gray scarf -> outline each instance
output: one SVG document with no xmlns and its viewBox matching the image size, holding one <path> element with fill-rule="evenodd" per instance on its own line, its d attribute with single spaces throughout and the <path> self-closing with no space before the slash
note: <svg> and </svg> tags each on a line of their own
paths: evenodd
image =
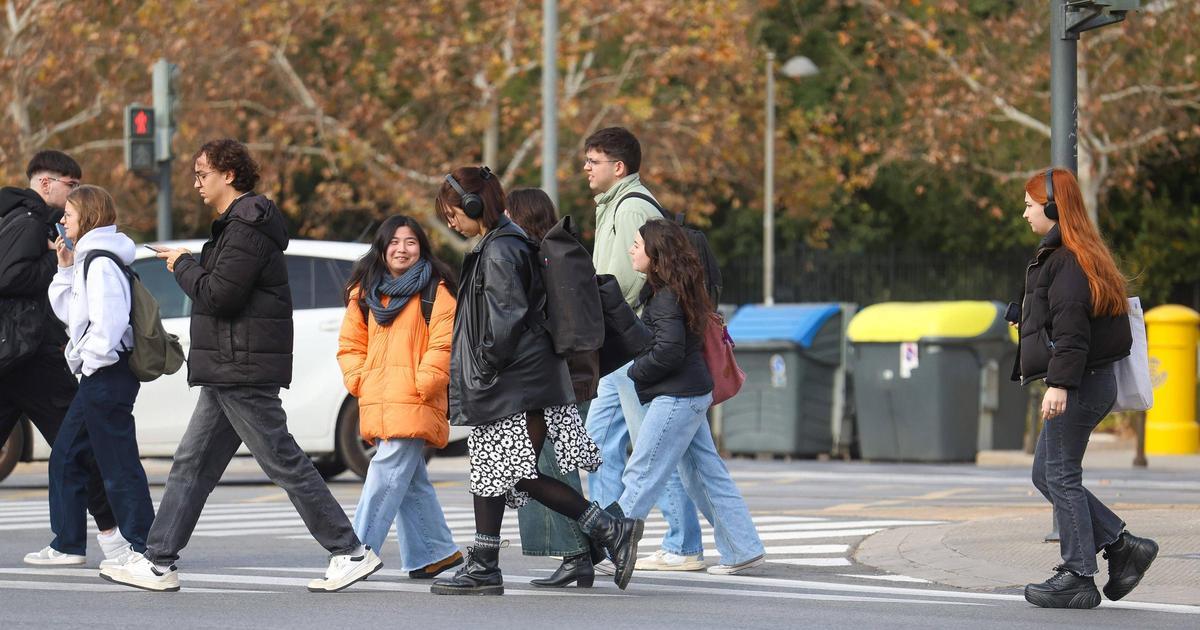
<svg viewBox="0 0 1200 630">
<path fill-rule="evenodd" d="M 427 259 L 421 258 L 399 277 L 382 276 L 376 286 L 367 292 L 365 300 L 379 325 L 388 326 L 408 302 L 411 297 L 421 291 L 429 282 L 432 272 L 432 266 Z M 384 295 L 392 298 L 386 307 L 381 303 Z"/>
</svg>

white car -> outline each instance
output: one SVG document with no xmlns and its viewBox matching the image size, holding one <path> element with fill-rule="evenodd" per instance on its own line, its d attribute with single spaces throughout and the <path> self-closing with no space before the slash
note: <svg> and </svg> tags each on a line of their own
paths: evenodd
<svg viewBox="0 0 1200 630">
<path fill-rule="evenodd" d="M 336 358 L 338 336 L 344 312 L 343 290 L 354 262 L 370 249 L 368 244 L 293 240 L 286 251 L 289 279 L 293 297 L 294 347 L 292 387 L 280 391 L 291 434 L 327 479 L 348 469 L 364 477 L 374 448 L 359 438 L 357 402 L 346 390 Z M 187 385 L 187 366 L 178 372 L 142 385 L 134 409 L 139 448 L 143 457 L 172 457 L 184 433 L 200 391 Z M 179 337 L 185 351 L 189 348 L 191 301 L 151 250 L 139 246 L 132 268 L 159 303 L 165 329 Z M 21 420 L 0 452 L 0 481 L 6 477 L 18 461 L 48 460 L 50 448 L 26 418 Z M 470 427 L 450 427 L 450 441 L 460 451 Z M 204 240 L 162 242 L 162 246 L 183 247 L 199 254 Z M 238 453 L 247 454 L 245 446 Z"/>
</svg>

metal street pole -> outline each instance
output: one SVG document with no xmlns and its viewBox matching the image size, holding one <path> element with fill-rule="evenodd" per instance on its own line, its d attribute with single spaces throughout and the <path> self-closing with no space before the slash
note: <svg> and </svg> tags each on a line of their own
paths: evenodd
<svg viewBox="0 0 1200 630">
<path fill-rule="evenodd" d="M 557 180 L 557 67 L 556 52 L 558 28 L 557 0 L 543 0 L 543 51 L 542 96 L 542 188 L 554 204 L 558 207 Z"/>
<path fill-rule="evenodd" d="M 763 238 L 763 301 L 766 306 L 774 305 L 774 260 L 775 256 L 774 219 L 774 173 L 775 97 L 774 66 L 775 53 L 767 51 L 766 75 L 766 117 L 764 193 Z"/>
<path fill-rule="evenodd" d="M 1066 7 L 1071 0 L 1052 0 L 1050 4 L 1051 16 L 1050 42 L 1051 80 L 1051 161 L 1053 166 L 1067 168 L 1074 172 L 1078 169 L 1077 105 L 1077 43 L 1079 35 L 1066 29 L 1067 14 Z"/>
</svg>

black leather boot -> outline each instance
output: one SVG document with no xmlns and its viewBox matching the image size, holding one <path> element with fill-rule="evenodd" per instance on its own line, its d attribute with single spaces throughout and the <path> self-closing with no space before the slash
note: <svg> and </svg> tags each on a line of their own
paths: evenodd
<svg viewBox="0 0 1200 630">
<path fill-rule="evenodd" d="M 1124 531 L 1116 542 L 1109 545 L 1103 553 L 1109 564 L 1109 579 L 1103 589 L 1104 595 L 1111 601 L 1117 601 L 1129 594 L 1138 584 L 1156 557 L 1159 550 L 1158 544 L 1154 540 L 1134 536 Z"/>
<path fill-rule="evenodd" d="M 550 576 L 546 578 L 530 580 L 532 585 L 540 587 L 562 588 L 576 582 L 579 588 L 589 588 L 593 586 L 594 578 L 594 571 L 590 553 L 585 551 L 581 554 L 565 557 L 559 568 Z"/>
<path fill-rule="evenodd" d="M 630 581 L 637 557 L 638 544 L 643 534 L 644 520 L 617 517 L 593 503 L 579 520 L 582 530 L 603 549 L 615 567 L 614 581 L 619 588 L 624 590 Z"/>
<path fill-rule="evenodd" d="M 452 577 L 438 579 L 431 586 L 431 593 L 442 595 L 503 595 L 504 591 L 502 574 L 498 565 L 499 547 L 487 548 L 472 547 L 468 549 L 466 561 Z"/>
<path fill-rule="evenodd" d="M 1047 608 L 1089 609 L 1098 606 L 1101 600 L 1100 594 L 1095 585 L 1093 577 L 1078 576 L 1061 567 L 1056 567 L 1056 574 L 1043 583 L 1026 585 L 1024 593 L 1025 599 L 1036 606 Z"/>
</svg>

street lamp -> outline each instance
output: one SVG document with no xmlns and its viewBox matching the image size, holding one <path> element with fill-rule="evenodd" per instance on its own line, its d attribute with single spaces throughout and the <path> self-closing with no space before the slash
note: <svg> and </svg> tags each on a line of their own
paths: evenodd
<svg viewBox="0 0 1200 630">
<path fill-rule="evenodd" d="M 763 300 L 765 305 L 770 306 L 774 304 L 774 243 L 774 176 L 775 94 L 774 70 L 775 52 L 767 51 L 767 76 L 765 159 L 764 188 L 763 246 Z M 795 56 L 786 61 L 781 70 L 785 76 L 795 79 L 814 76 L 820 71 L 812 60 L 804 56 Z"/>
</svg>

